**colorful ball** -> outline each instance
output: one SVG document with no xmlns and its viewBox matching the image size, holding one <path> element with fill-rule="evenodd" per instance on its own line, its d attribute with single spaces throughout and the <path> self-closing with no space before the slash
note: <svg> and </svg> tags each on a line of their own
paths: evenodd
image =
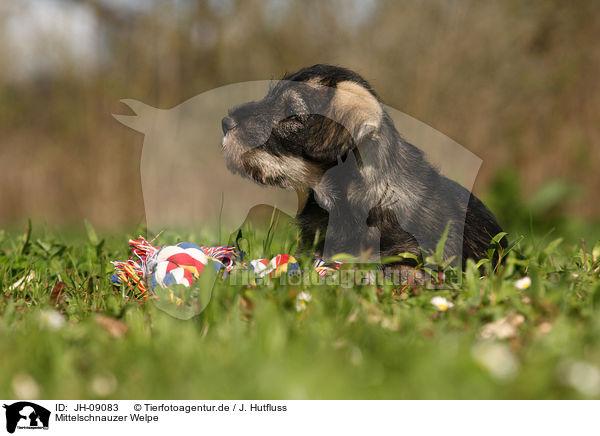
<svg viewBox="0 0 600 436">
<path fill-rule="evenodd" d="M 174 246 L 166 246 L 160 249 L 152 258 L 148 259 L 146 266 L 146 274 L 151 289 L 154 290 L 158 286 L 165 288 L 177 284 L 189 287 L 202 273 L 209 259 L 199 246 L 191 243 L 181 243 Z"/>
</svg>

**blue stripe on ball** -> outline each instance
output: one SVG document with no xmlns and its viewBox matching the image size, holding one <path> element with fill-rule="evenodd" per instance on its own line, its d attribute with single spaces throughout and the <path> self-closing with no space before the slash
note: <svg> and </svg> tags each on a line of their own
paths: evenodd
<svg viewBox="0 0 600 436">
<path fill-rule="evenodd" d="M 177 246 L 184 249 L 193 248 L 197 249 L 201 251 L 202 251 L 201 247 L 195 244 L 187 242 L 183 242 L 178 244 L 177 245 Z"/>
</svg>

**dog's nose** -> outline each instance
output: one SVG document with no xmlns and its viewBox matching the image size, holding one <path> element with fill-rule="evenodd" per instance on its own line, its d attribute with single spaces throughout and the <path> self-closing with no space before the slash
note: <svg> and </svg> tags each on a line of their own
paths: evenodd
<svg viewBox="0 0 600 436">
<path fill-rule="evenodd" d="M 227 116 L 222 119 L 222 126 L 223 134 L 227 134 L 227 132 L 233 129 L 237 124 L 234 119 L 229 116 Z"/>
</svg>

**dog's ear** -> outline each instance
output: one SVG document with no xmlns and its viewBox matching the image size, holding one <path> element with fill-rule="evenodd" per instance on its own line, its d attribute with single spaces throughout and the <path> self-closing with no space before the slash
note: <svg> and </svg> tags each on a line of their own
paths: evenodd
<svg viewBox="0 0 600 436">
<path fill-rule="evenodd" d="M 360 144 L 362 140 L 379 128 L 383 117 L 383 110 L 377 98 L 367 89 L 361 84 L 351 81 L 343 81 L 338 83 L 335 92 L 331 101 L 328 117 L 344 126 L 350 133 L 355 143 Z"/>
<path fill-rule="evenodd" d="M 326 116 L 320 115 L 312 115 L 309 122 L 308 131 L 304 144 L 304 152 L 307 157 L 314 161 L 324 164 L 334 164 L 340 157 L 345 155 L 351 150 L 356 147 L 356 143 L 348 129 L 340 123 Z"/>
<path fill-rule="evenodd" d="M 379 129 L 383 118 L 383 110 L 378 100 L 370 91 L 360 84 L 352 81 L 343 81 L 338 83 L 329 100 L 328 106 L 322 115 L 313 116 L 305 144 L 305 151 L 308 157 L 317 161 L 325 163 L 335 163 L 337 158 L 345 155 L 359 145 L 374 132 Z"/>
</svg>

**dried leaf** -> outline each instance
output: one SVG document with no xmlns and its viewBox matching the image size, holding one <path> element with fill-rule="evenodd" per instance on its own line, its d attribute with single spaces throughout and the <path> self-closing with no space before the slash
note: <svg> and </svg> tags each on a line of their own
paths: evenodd
<svg viewBox="0 0 600 436">
<path fill-rule="evenodd" d="M 503 339 L 514 338 L 518 336 L 518 327 L 523 323 L 525 319 L 523 315 L 516 313 L 512 313 L 494 322 L 484 325 L 479 333 L 479 337 L 483 339 L 490 339 L 494 338 L 499 339 Z"/>
<path fill-rule="evenodd" d="M 243 296 L 242 295 L 240 302 L 240 304 L 244 310 L 248 311 L 252 311 L 254 308 L 254 303 L 250 300 Z"/>
<path fill-rule="evenodd" d="M 97 314 L 95 317 L 95 321 L 102 327 L 112 336 L 116 338 L 122 337 L 126 334 L 128 330 L 128 326 L 123 322 L 114 318 L 109 317 L 104 315 Z"/>
<path fill-rule="evenodd" d="M 11 285 L 8 289 L 9 291 L 20 290 L 18 291 L 23 291 L 27 283 L 31 282 L 35 277 L 35 275 L 34 271 L 32 271 L 26 276 L 24 276 Z"/>
<path fill-rule="evenodd" d="M 51 304 L 56 306 L 62 299 L 62 294 L 65 284 L 64 282 L 60 281 L 53 287 L 53 288 L 50 295 L 50 302 Z"/>
<path fill-rule="evenodd" d="M 547 321 L 544 321 L 538 325 L 537 329 L 537 333 L 540 335 L 544 335 L 549 334 L 553 327 L 551 323 Z"/>
</svg>

